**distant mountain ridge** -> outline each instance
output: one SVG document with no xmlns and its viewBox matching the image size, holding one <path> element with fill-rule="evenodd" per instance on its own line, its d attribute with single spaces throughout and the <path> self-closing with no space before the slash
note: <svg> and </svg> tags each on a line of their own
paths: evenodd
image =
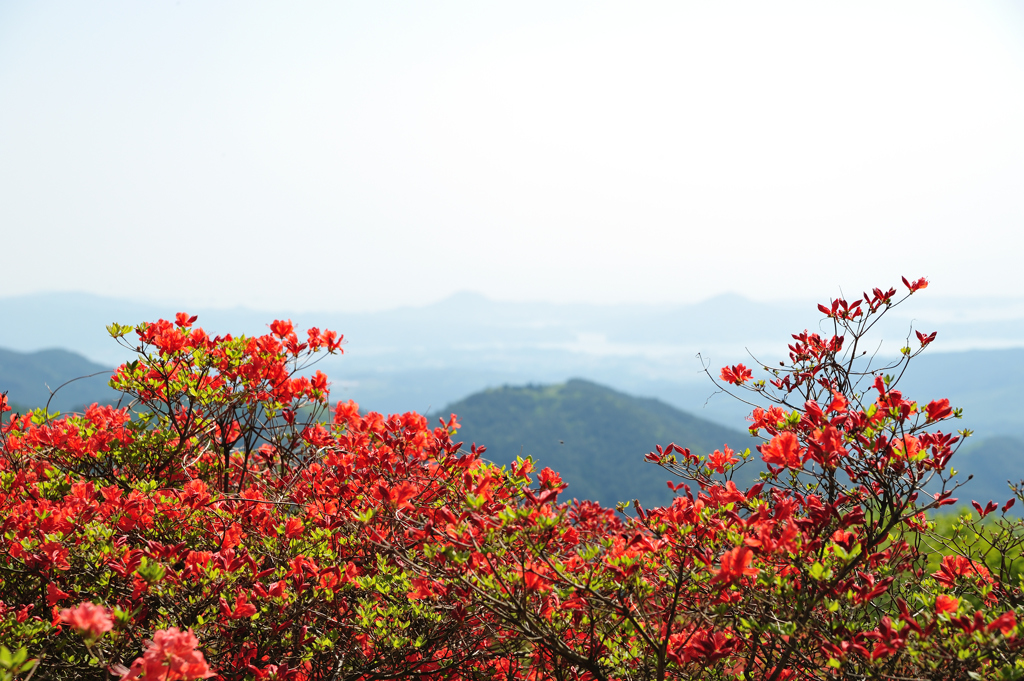
<svg viewBox="0 0 1024 681">
<path fill-rule="evenodd" d="M 9 401 L 22 409 L 45 407 L 49 401 L 49 410 L 66 412 L 94 402 L 114 402 L 120 395 L 106 385 L 114 369 L 93 362 L 76 353 L 61 349 L 51 349 L 28 353 L 17 352 L 0 348 L 0 392 L 7 392 Z"/>
<path fill-rule="evenodd" d="M 316 366 L 332 380 L 332 399 L 354 399 L 364 408 L 382 412 L 429 411 L 489 387 L 535 383 L 554 384 L 577 376 L 634 395 L 654 395 L 680 409 L 730 428 L 742 429 L 748 406 L 720 394 L 702 370 L 706 365 L 714 376 L 720 366 L 742 362 L 751 367 L 751 354 L 770 365 L 782 358 L 791 333 L 804 329 L 827 333 L 813 304 L 759 302 L 728 294 L 690 305 L 594 305 L 495 301 L 474 293 L 457 294 L 435 304 L 373 312 L 263 312 L 244 309 L 192 309 L 78 293 L 51 293 L 0 298 L 0 346 L 24 353 L 59 345 L 110 368 L 134 357 L 109 337 L 104 325 L 170 318 L 179 310 L 199 314 L 199 324 L 212 334 L 262 334 L 274 318 L 291 318 L 300 329 L 314 325 L 346 334 L 345 356 L 328 358 Z M 991 300 L 946 305 L 928 290 L 892 312 L 872 336 L 898 347 L 910 333 L 910 323 L 925 331 L 938 331 L 938 340 L 912 365 L 900 386 L 906 396 L 923 401 L 944 397 L 964 409 L 965 418 L 954 427 L 974 429 L 981 438 L 996 436 L 1024 437 L 1024 393 L 1016 388 L 1024 382 L 1024 348 L 999 346 L 1024 345 L 1024 302 Z M 964 345 L 980 348 L 957 352 Z"/>
<path fill-rule="evenodd" d="M 700 368 L 693 356 L 698 350 L 715 362 L 740 361 L 748 349 L 755 354 L 784 354 L 791 333 L 805 329 L 828 333 L 812 301 L 763 302 L 728 293 L 689 304 L 589 304 L 497 301 L 466 291 L 429 305 L 368 312 L 306 311 L 205 308 L 122 299 L 77 292 L 62 292 L 0 297 L 0 346 L 24 352 L 60 345 L 104 364 L 119 364 L 127 355 L 104 331 L 109 322 L 133 323 L 171 317 L 180 310 L 199 315 L 199 324 L 212 333 L 263 334 L 271 320 L 290 318 L 299 326 L 329 327 L 347 336 L 354 355 L 385 359 L 390 368 L 417 369 L 468 360 L 475 368 L 535 365 L 541 356 L 563 363 L 565 356 L 653 361 L 662 375 L 669 368 L 674 379 L 694 380 Z M 937 352 L 1024 347 L 1024 300 L 1008 304 L 986 299 L 973 302 L 932 300 L 925 294 L 890 312 L 875 335 L 892 346 L 888 349 L 894 356 L 912 321 L 925 331 L 938 331 Z"/>
</svg>

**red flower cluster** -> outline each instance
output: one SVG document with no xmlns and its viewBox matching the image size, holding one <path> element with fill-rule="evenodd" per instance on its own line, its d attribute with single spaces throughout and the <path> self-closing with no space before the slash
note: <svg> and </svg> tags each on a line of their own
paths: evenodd
<svg viewBox="0 0 1024 681">
<path fill-rule="evenodd" d="M 123 681 L 129 681 L 136 678 L 172 681 L 191 681 L 208 678 L 215 675 L 209 668 L 201 652 L 195 650 L 199 642 L 190 630 L 183 632 L 174 627 L 156 632 L 144 655 L 134 661 L 128 673 L 123 677 Z"/>
</svg>

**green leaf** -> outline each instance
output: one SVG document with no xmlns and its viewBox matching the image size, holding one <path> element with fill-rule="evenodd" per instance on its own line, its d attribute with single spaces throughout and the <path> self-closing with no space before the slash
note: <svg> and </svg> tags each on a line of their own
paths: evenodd
<svg viewBox="0 0 1024 681">
<path fill-rule="evenodd" d="M 832 577 L 832 569 L 824 566 L 820 563 L 816 563 L 812 564 L 809 570 L 809 575 L 818 582 L 824 579 L 828 579 Z"/>
</svg>

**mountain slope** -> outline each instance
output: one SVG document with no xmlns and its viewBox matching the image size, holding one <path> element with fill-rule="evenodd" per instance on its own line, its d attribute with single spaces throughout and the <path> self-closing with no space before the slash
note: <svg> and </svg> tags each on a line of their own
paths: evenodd
<svg viewBox="0 0 1024 681">
<path fill-rule="evenodd" d="M 59 349 L 52 349 L 29 353 L 0 349 L 0 392 L 6 391 L 10 402 L 24 408 L 44 407 L 50 399 L 50 411 L 68 411 L 95 402 L 114 402 L 120 396 L 107 386 L 112 369 L 95 363 L 75 353 Z M 56 392 L 51 401 L 51 390 Z"/>
<path fill-rule="evenodd" d="M 587 381 L 574 379 L 560 385 L 505 387 L 480 392 L 448 406 L 442 414 L 457 413 L 461 427 L 457 438 L 487 447 L 486 458 L 504 465 L 519 456 L 532 456 L 540 467 L 548 466 L 559 472 L 567 483 L 566 498 L 592 499 L 607 505 L 636 498 L 648 506 L 669 503 L 672 495 L 665 482 L 672 477 L 667 471 L 644 461 L 644 456 L 658 445 L 677 444 L 705 454 L 726 444 L 740 451 L 758 443 L 745 432 L 729 429 L 693 416 L 654 399 L 633 397 Z"/>
<path fill-rule="evenodd" d="M 951 461 L 951 466 L 958 471 L 957 479 L 967 482 L 952 495 L 958 498 L 963 506 L 975 499 L 984 505 L 987 501 L 992 500 L 1003 503 L 1013 495 L 1007 482 L 1017 485 L 1024 479 L 1024 442 L 1019 438 L 1003 436 L 978 439 L 970 438 Z M 967 481 L 968 475 L 973 475 L 973 480 Z"/>
</svg>

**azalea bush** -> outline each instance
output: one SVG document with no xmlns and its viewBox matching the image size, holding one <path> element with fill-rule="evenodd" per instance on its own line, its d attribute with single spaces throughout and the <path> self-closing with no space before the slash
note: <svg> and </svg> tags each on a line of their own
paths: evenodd
<svg viewBox="0 0 1024 681">
<path fill-rule="evenodd" d="M 522 459 L 502 468 L 482 458 L 486 450 L 458 442 L 456 416 L 431 427 L 422 415 L 362 413 L 354 402 L 330 404 L 328 378 L 313 368 L 318 357 L 341 352 L 341 335 L 313 328 L 300 335 L 290 322 L 275 321 L 263 337 L 210 337 L 186 314 L 148 324 L 109 327 L 112 336 L 138 353 L 110 379 L 125 396 L 120 406 L 92 406 L 82 414 L 7 413 L 0 429 L 0 675 L 61 679 L 580 679 L 1021 678 L 1022 528 L 1009 514 L 1014 500 L 976 502 L 975 512 L 937 527 L 932 512 L 957 502 L 950 462 L 963 437 L 945 427 L 960 414 L 943 398 L 915 401 L 898 390 L 899 378 L 936 335 L 915 332 L 893 362 L 881 363 L 864 349 L 876 320 L 928 284 L 904 279 L 904 295 L 891 288 L 820 306 L 825 332 L 794 334 L 787 363 L 725 366 L 712 380 L 754 405 L 749 428 L 760 444 L 752 450 L 699 452 L 669 443 L 647 457 L 672 475 L 676 499 L 668 507 L 645 509 L 635 502 L 612 509 L 567 497 L 559 474 Z M 739 488 L 737 472 L 759 465 L 757 484 Z"/>
<path fill-rule="evenodd" d="M 880 364 L 864 350 L 865 338 L 880 316 L 927 284 L 905 280 L 906 296 L 878 288 L 853 303 L 839 299 L 820 307 L 831 334 L 798 333 L 789 347 L 789 364 L 761 365 L 761 381 L 743 364 L 723 368 L 718 378 L 725 388 L 752 392 L 751 434 L 760 437 L 759 458 L 727 448 L 701 455 L 671 444 L 648 457 L 682 479 L 668 484 L 679 493 L 672 505 L 618 517 L 589 503 L 557 504 L 561 483 L 554 474 L 540 475 L 541 492 L 500 513 L 473 514 L 430 549 L 453 559 L 421 561 L 415 567 L 440 582 L 468 589 L 480 610 L 490 613 L 531 646 L 532 663 L 552 676 L 605 679 L 722 678 L 967 678 L 971 673 L 1014 678 L 1024 670 L 1018 659 L 1016 577 L 1007 567 L 997 580 L 971 547 L 951 545 L 930 526 L 927 513 L 956 502 L 949 463 L 962 437 L 940 431 L 942 423 L 959 415 L 944 398 L 917 403 L 895 388 L 906 367 L 936 336 L 918 332 L 894 362 Z M 989 533 L 987 552 L 1020 557 L 1021 534 L 1008 519 Z M 760 464 L 767 468 L 756 485 L 740 490 L 731 478 L 744 466 Z M 942 554 L 937 572 L 927 573 L 928 560 Z M 977 510 L 983 516 L 1000 508 L 991 502 Z"/>
<path fill-rule="evenodd" d="M 407 542 L 397 521 L 409 508 L 442 510 L 460 485 L 493 478 L 509 497 L 516 492 L 499 470 L 460 450 L 450 438 L 455 422 L 431 430 L 422 415 L 361 415 L 354 403 L 337 404 L 329 415 L 326 377 L 302 375 L 317 352 L 339 352 L 341 337 L 312 328 L 301 343 L 289 323 L 274 322 L 271 333 L 257 338 L 210 338 L 185 314 L 176 321 L 110 329 L 115 338 L 135 334 L 139 359 L 117 369 L 110 384 L 126 393 L 125 407 L 94 406 L 82 413 L 54 419 L 39 411 L 4 422 L 0 514 L 5 541 L 0 559 L 0 641 L 16 643 L 42 658 L 47 678 L 108 678 L 126 668 L 146 679 L 157 675 L 154 661 L 132 666 L 168 645 L 171 630 L 178 649 L 191 642 L 221 678 L 395 678 L 416 672 L 444 673 L 477 658 L 488 647 L 489 627 L 460 603 L 416 600 L 417 580 L 377 547 Z M 112 626 L 83 626 L 67 607 L 81 602 L 103 608 Z M 170 672 L 169 678 L 191 678 L 187 673 Z"/>
</svg>

